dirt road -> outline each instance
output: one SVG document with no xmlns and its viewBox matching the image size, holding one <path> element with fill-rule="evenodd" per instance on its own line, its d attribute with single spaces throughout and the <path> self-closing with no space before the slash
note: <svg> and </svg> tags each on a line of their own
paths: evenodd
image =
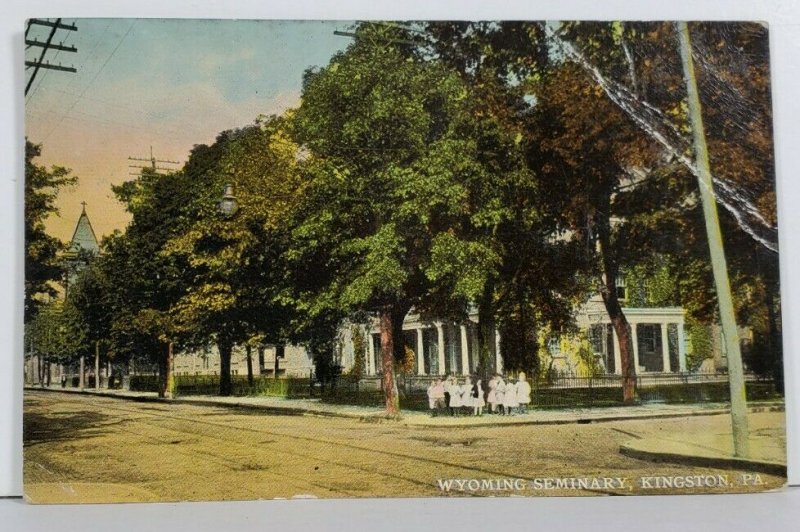
<svg viewBox="0 0 800 532">
<path fill-rule="evenodd" d="M 367 423 L 346 419 L 269 415 L 250 410 L 139 402 L 71 394 L 27 391 L 24 404 L 24 476 L 26 497 L 33 502 L 103 502 L 255 499 L 302 497 L 399 497 L 455 495 L 568 495 L 758 491 L 780 487 L 786 479 L 761 474 L 759 486 L 741 484 L 741 472 L 645 462 L 619 455 L 619 445 L 629 439 L 662 433 L 728 431 L 729 416 L 720 415 L 658 421 L 646 420 L 591 424 L 462 428 L 408 428 L 391 422 Z M 783 413 L 751 414 L 751 430 L 777 436 L 782 433 Z M 654 488 L 640 479 L 655 476 L 684 479 L 680 490 Z"/>
</svg>

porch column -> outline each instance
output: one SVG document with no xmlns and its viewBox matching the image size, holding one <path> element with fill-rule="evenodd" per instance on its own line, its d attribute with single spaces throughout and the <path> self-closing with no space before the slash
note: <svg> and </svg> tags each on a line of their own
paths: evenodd
<svg viewBox="0 0 800 532">
<path fill-rule="evenodd" d="M 83 390 L 85 386 L 85 360 L 84 356 L 80 356 L 80 367 L 79 382 L 79 386 L 80 390 Z"/>
<path fill-rule="evenodd" d="M 438 350 L 437 354 L 438 362 L 438 371 L 440 375 L 444 375 L 446 373 L 445 358 L 445 354 L 444 335 L 443 328 L 441 323 L 436 323 L 437 334 Z"/>
<path fill-rule="evenodd" d="M 662 371 L 666 373 L 671 371 L 669 352 L 668 333 L 668 326 L 665 322 L 660 324 L 662 343 L 661 341 L 662 349 L 662 356 L 663 366 Z"/>
<path fill-rule="evenodd" d="M 687 371 L 686 364 L 686 355 L 684 341 L 684 323 L 680 321 L 677 325 L 678 356 L 679 360 L 679 369 L 681 373 Z"/>
<path fill-rule="evenodd" d="M 462 375 L 470 375 L 470 368 L 467 330 L 465 325 L 460 325 L 461 345 L 461 355 Z"/>
<path fill-rule="evenodd" d="M 423 336 L 423 332 L 421 328 L 416 328 L 417 350 L 416 354 L 417 368 L 417 375 L 425 375 L 424 355 Z"/>
<path fill-rule="evenodd" d="M 366 367 L 368 375 L 375 375 L 374 361 L 375 354 L 373 338 L 371 331 L 368 327 L 366 331 L 366 336 L 368 352 Z"/>
<path fill-rule="evenodd" d="M 619 338 L 616 332 L 612 327 L 613 344 L 613 348 L 614 364 L 615 374 L 620 375 L 622 374 L 621 367 L 622 364 L 621 359 L 621 354 Z"/>
<path fill-rule="evenodd" d="M 503 370 L 503 363 L 500 350 L 500 337 L 499 332 L 495 329 L 495 370 L 497 374 L 502 374 Z"/>
<path fill-rule="evenodd" d="M 481 359 L 476 325 L 472 325 L 471 328 L 470 340 L 471 344 L 470 354 L 470 358 L 472 366 L 476 371 L 481 363 Z"/>
<path fill-rule="evenodd" d="M 634 365 L 635 373 L 638 374 L 640 373 L 640 369 L 638 345 L 637 327 L 637 323 L 631 323 L 631 333 L 633 353 Z"/>
</svg>

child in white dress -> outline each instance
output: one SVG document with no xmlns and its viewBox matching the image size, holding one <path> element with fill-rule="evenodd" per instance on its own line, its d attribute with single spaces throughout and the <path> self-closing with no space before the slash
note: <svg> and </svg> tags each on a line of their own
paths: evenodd
<svg viewBox="0 0 800 532">
<path fill-rule="evenodd" d="M 462 392 L 461 387 L 458 383 L 456 379 L 454 378 L 451 384 L 450 389 L 450 401 L 449 406 L 451 411 L 451 415 L 458 416 L 463 405 L 462 398 Z"/>
<path fill-rule="evenodd" d="M 517 396 L 517 391 L 516 382 L 515 384 L 510 377 L 507 383 L 506 382 L 503 404 L 507 415 L 513 415 L 513 410 L 518 407 Z"/>
<path fill-rule="evenodd" d="M 473 415 L 478 416 L 482 415 L 483 408 L 485 404 L 484 396 L 482 386 L 481 379 L 477 378 L 475 383 L 472 388 L 471 393 L 472 397 Z"/>
<path fill-rule="evenodd" d="M 470 415 L 473 404 L 472 395 L 472 384 L 471 379 L 468 377 L 464 379 L 464 380 L 461 386 L 461 395 L 462 409 L 466 415 Z"/>
<path fill-rule="evenodd" d="M 517 400 L 519 407 L 519 413 L 523 414 L 527 412 L 527 408 L 531 401 L 531 385 L 527 382 L 525 372 L 520 372 L 518 377 L 517 388 Z"/>
<path fill-rule="evenodd" d="M 495 413 L 496 394 L 497 380 L 497 376 L 493 375 L 488 383 L 488 393 L 486 401 L 488 404 L 490 413 Z"/>
<path fill-rule="evenodd" d="M 496 403 L 498 406 L 498 412 L 501 416 L 505 414 L 504 407 L 504 399 L 506 387 L 506 384 L 502 378 L 499 374 L 497 377 L 495 395 Z"/>
</svg>

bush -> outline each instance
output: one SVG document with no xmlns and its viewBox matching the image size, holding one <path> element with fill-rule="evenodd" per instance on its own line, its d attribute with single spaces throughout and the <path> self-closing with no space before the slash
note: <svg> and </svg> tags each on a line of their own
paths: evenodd
<svg viewBox="0 0 800 532">
<path fill-rule="evenodd" d="M 159 377 L 156 375 L 130 375 L 130 391 L 149 392 L 153 392 L 158 393 L 159 389 Z"/>
<path fill-rule="evenodd" d="M 292 398 L 303 398 L 309 396 L 309 382 L 307 378 L 279 378 L 255 377 L 252 386 L 248 382 L 247 376 L 235 375 L 231 377 L 232 383 L 232 388 L 231 392 L 233 396 L 270 396 Z M 219 391 L 219 383 L 220 377 L 216 375 L 183 375 L 175 377 L 175 395 L 217 395 Z"/>
</svg>

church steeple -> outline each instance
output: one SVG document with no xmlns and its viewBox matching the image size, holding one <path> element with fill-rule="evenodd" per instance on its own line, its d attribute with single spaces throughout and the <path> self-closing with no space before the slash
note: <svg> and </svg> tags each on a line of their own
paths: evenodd
<svg viewBox="0 0 800 532">
<path fill-rule="evenodd" d="M 81 202 L 82 207 L 82 211 L 78 221 L 69 246 L 70 253 L 88 252 L 94 254 L 99 253 L 99 245 L 86 211 L 86 201 Z"/>
</svg>

